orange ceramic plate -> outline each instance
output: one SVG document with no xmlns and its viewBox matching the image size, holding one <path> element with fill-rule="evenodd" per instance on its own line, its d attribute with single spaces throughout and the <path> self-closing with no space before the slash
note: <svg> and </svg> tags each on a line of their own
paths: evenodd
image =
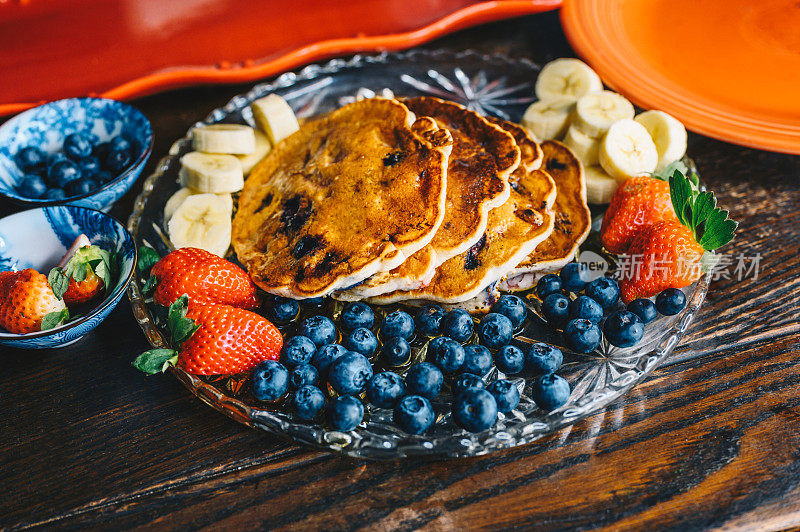
<svg viewBox="0 0 800 532">
<path fill-rule="evenodd" d="M 684 122 L 688 128 L 703 134 L 743 145 L 775 151 L 800 154 L 800 4 L 795 0 L 565 0 L 561 15 L 566 34 L 576 51 L 594 67 L 606 83 L 642 107 L 664 110 Z"/>
<path fill-rule="evenodd" d="M 204 83 L 241 82 L 265 77 L 323 58 L 355 52 L 405 49 L 466 26 L 557 8 L 561 0 L 318 0 L 19 0 L 8 2 L 0 1 L 0 115 L 17 112 L 47 100 L 91 94 L 122 100 L 184 85 Z"/>
</svg>

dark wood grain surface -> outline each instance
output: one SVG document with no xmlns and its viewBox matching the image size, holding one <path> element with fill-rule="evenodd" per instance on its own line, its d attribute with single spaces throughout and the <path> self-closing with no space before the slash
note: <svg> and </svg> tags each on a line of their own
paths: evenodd
<svg viewBox="0 0 800 532">
<path fill-rule="evenodd" d="M 129 363 L 147 345 L 125 300 L 94 333 L 71 347 L 48 351 L 3 350 L 0 377 L 0 528 L 44 527 L 125 529 L 142 527 L 193 528 L 448 529 L 454 528 L 621 529 L 781 529 L 800 525 L 800 181 L 800 158 L 751 150 L 691 134 L 689 149 L 707 183 L 740 224 L 739 235 L 727 253 L 763 256 L 758 278 L 719 280 L 713 284 L 706 303 L 672 362 L 603 412 L 532 444 L 482 457 L 441 462 L 415 460 L 375 463 L 343 458 L 297 446 L 279 438 L 238 425 L 198 401 L 170 376 L 143 377 Z M 554 13 L 517 19 L 467 30 L 429 44 L 427 48 L 474 49 L 543 61 L 571 54 Z M 191 124 L 250 85 L 243 85 L 186 89 L 135 101 L 154 124 L 157 141 L 148 171 Z M 139 185 L 111 213 L 126 219 Z M 13 212 L 15 207 L 0 203 L 0 216 Z"/>
</svg>

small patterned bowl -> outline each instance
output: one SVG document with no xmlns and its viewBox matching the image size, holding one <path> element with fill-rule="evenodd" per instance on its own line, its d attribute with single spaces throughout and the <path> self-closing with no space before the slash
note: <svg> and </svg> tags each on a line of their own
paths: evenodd
<svg viewBox="0 0 800 532">
<path fill-rule="evenodd" d="M 76 205 L 101 210 L 107 210 L 128 191 L 140 175 L 152 151 L 153 143 L 153 134 L 150 122 L 140 111 L 126 104 L 114 100 L 95 98 L 71 98 L 48 103 L 21 113 L 0 126 L 0 194 L 25 206 L 40 206 L 62 204 Z M 27 146 L 36 146 L 49 153 L 60 151 L 65 137 L 76 132 L 89 133 L 97 137 L 102 143 L 121 133 L 130 141 L 138 152 L 129 168 L 101 187 L 87 194 L 60 200 L 38 199 L 26 197 L 19 194 L 16 188 L 24 174 L 16 165 L 13 158 L 17 151 Z"/>
<path fill-rule="evenodd" d="M 133 239 L 122 224 L 110 216 L 99 211 L 77 206 L 50 206 L 20 212 L 0 219 L 0 271 L 33 268 L 46 275 L 59 261 L 76 238 L 84 233 L 92 243 L 113 252 L 117 267 L 114 287 L 106 291 L 105 299 L 81 317 L 52 330 L 23 334 L 10 333 L 0 328 L 0 344 L 16 348 L 33 349 L 60 347 L 78 340 L 101 323 L 116 306 L 133 277 L 136 263 L 136 247 Z"/>
</svg>

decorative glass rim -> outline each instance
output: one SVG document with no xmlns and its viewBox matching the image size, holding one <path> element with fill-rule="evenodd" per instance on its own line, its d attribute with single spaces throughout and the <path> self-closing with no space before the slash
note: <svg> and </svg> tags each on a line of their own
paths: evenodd
<svg viewBox="0 0 800 532">
<path fill-rule="evenodd" d="M 601 389 L 588 391 L 579 400 L 534 419 L 527 419 L 507 425 L 502 417 L 493 428 L 478 434 L 460 433 L 443 436 L 409 435 L 386 423 L 369 421 L 371 432 L 359 427 L 354 431 L 346 433 L 326 429 L 321 425 L 295 422 L 290 415 L 278 410 L 259 409 L 228 395 L 200 378 L 176 367 L 169 370 L 197 397 L 218 411 L 243 424 L 289 438 L 301 443 L 359 458 L 380 459 L 395 459 L 421 455 L 442 458 L 474 456 L 529 443 L 598 412 L 642 381 L 671 354 L 692 321 L 705 298 L 712 275 L 709 271 L 697 281 L 684 309 L 671 327 L 665 329 L 650 351 L 640 356 L 637 362 Z M 369 65 L 421 60 L 458 62 L 464 60 L 478 60 L 494 66 L 523 67 L 538 71 L 540 66 L 524 58 L 514 59 L 501 55 L 480 54 L 471 50 L 460 52 L 414 50 L 402 53 L 382 53 L 378 55 L 356 55 L 348 59 L 335 59 L 325 63 L 309 65 L 298 71 L 284 73 L 271 82 L 257 85 L 245 94 L 235 96 L 225 105 L 212 111 L 205 119 L 194 124 L 189 128 L 219 122 L 232 113 L 241 111 L 253 101 L 278 89 L 285 89 L 300 81 L 306 81 L 347 69 L 358 69 Z M 144 182 L 142 191 L 136 199 L 133 211 L 128 220 L 128 231 L 137 239 L 144 209 L 157 181 L 179 161 L 179 154 L 191 141 L 188 134 L 172 144 L 168 155 L 161 159 L 153 172 Z M 150 344 L 155 348 L 167 346 L 167 342 L 150 315 L 138 284 L 135 280 L 128 286 L 128 295 L 134 315 Z"/>
</svg>

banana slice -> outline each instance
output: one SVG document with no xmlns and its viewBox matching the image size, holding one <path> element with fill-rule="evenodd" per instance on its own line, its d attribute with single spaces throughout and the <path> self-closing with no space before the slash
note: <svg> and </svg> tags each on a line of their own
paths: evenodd
<svg viewBox="0 0 800 532">
<path fill-rule="evenodd" d="M 642 113 L 635 117 L 635 121 L 644 126 L 654 141 L 659 157 L 656 172 L 660 172 L 672 163 L 682 158 L 687 150 L 687 132 L 682 123 L 670 115 L 662 111 L 650 110 Z"/>
<path fill-rule="evenodd" d="M 569 124 L 571 114 L 575 106 L 574 98 L 562 97 L 557 99 L 537 101 L 528 107 L 520 123 L 535 136 L 538 141 L 562 138 Z"/>
<path fill-rule="evenodd" d="M 547 63 L 540 72 L 535 85 L 536 96 L 541 100 L 554 99 L 562 97 L 571 97 L 574 101 L 587 94 L 602 91 L 604 87 L 599 77 L 590 67 L 580 60 L 571 58 L 561 58 Z"/>
<path fill-rule="evenodd" d="M 585 166 L 589 166 L 598 164 L 599 158 L 599 152 L 600 140 L 596 138 L 590 137 L 584 134 L 573 125 L 568 128 L 563 143 L 569 147 L 583 164 Z"/>
<path fill-rule="evenodd" d="M 238 155 L 237 157 L 241 163 L 244 175 L 247 176 L 261 159 L 267 155 L 271 149 L 271 146 L 266 136 L 260 131 L 254 129 L 255 139 L 255 147 L 254 152 L 246 155 Z"/>
<path fill-rule="evenodd" d="M 273 146 L 299 129 L 299 125 L 296 117 L 290 106 L 283 98 L 276 94 L 271 94 L 255 101 L 250 105 L 256 125 L 267 135 Z"/>
<path fill-rule="evenodd" d="M 610 202 L 619 185 L 618 181 L 610 176 L 598 165 L 584 166 L 584 173 L 586 185 L 588 203 L 600 205 L 611 203 Z"/>
<path fill-rule="evenodd" d="M 168 225 L 170 240 L 175 248 L 188 247 L 195 247 L 204 249 L 219 256 L 224 256 L 231 244 L 231 221 L 232 209 L 226 201 L 215 194 L 205 193 L 188 196 L 175 211 Z"/>
<path fill-rule="evenodd" d="M 255 151 L 256 142 L 253 127 L 237 124 L 213 124 L 192 129 L 192 136 L 193 146 L 196 151 L 215 154 L 232 154 L 237 155 L 250 154 Z"/>
<path fill-rule="evenodd" d="M 586 95 L 577 100 L 575 111 L 575 125 L 581 132 L 590 137 L 600 138 L 606 133 L 612 124 L 620 120 L 634 118 L 634 107 L 627 99 L 616 93 L 609 91 L 603 91 Z"/>
<path fill-rule="evenodd" d="M 600 164 L 607 173 L 619 181 L 623 181 L 634 176 L 654 171 L 658 162 L 658 153 L 655 145 L 645 127 L 631 119 L 625 119 L 616 122 L 610 127 L 600 146 L 599 157 Z"/>
<path fill-rule="evenodd" d="M 203 192 L 187 187 L 183 187 L 174 193 L 165 204 L 163 221 L 164 219 L 164 226 L 168 231 L 168 224 L 178 207 L 183 203 L 185 199 L 192 195 L 203 194 Z M 227 193 L 221 193 L 216 195 L 221 198 L 232 211 L 233 207 L 233 200 L 231 195 Z"/>
<path fill-rule="evenodd" d="M 181 186 L 193 188 L 205 193 L 230 193 L 242 190 L 244 183 L 242 165 L 236 156 L 224 154 L 208 154 L 195 151 L 185 154 L 181 159 L 182 166 L 179 172 L 179 178 Z"/>
</svg>

